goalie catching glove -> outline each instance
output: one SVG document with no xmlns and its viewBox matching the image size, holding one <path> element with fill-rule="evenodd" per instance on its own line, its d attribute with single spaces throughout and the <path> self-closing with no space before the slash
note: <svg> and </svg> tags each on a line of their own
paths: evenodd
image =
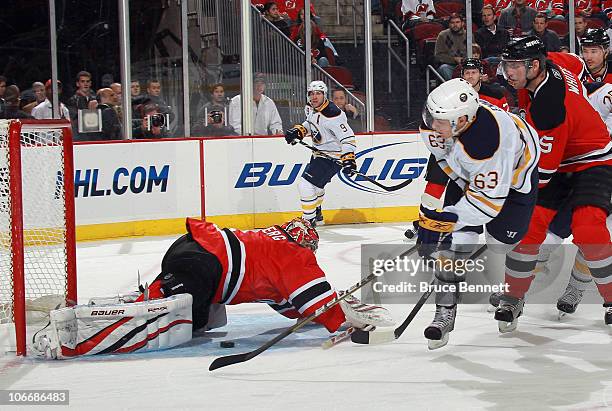
<svg viewBox="0 0 612 411">
<path fill-rule="evenodd" d="M 418 252 L 421 257 L 430 257 L 432 253 L 436 251 L 442 234 L 450 235 L 454 229 L 458 217 L 455 213 L 441 211 L 430 209 L 421 205 L 419 219 L 418 238 L 417 242 L 420 246 Z"/>
<path fill-rule="evenodd" d="M 192 296 L 188 294 L 177 294 L 167 298 L 138 302 L 128 302 L 124 299 L 115 297 L 114 304 L 107 304 L 113 299 L 105 299 L 105 304 L 88 304 L 50 311 L 50 322 L 45 328 L 34 335 L 32 345 L 33 352 L 49 359 L 64 359 L 84 355 L 92 355 L 151 351 L 174 347 L 192 339 Z"/>
<path fill-rule="evenodd" d="M 349 176 L 353 174 L 356 170 L 357 169 L 356 160 L 355 154 L 353 152 L 349 152 L 344 154 L 340 157 L 340 159 L 342 163 L 342 170 L 344 174 Z"/>
<path fill-rule="evenodd" d="M 288 144 L 294 145 L 298 143 L 299 141 L 303 140 L 307 133 L 306 129 L 303 125 L 294 125 L 294 127 L 286 130 L 285 135 L 285 139 Z"/>
</svg>

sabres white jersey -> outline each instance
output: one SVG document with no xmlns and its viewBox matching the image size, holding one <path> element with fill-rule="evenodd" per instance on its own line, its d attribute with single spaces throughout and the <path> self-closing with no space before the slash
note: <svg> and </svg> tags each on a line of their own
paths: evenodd
<svg viewBox="0 0 612 411">
<path fill-rule="evenodd" d="M 355 152 L 356 146 L 356 142 L 354 132 L 348 124 L 346 114 L 336 106 L 333 102 L 326 100 L 319 108 L 315 109 L 309 105 L 305 106 L 306 121 L 302 124 L 311 134 L 314 146 L 327 154 L 338 158 L 343 154 L 350 152 Z"/>
<path fill-rule="evenodd" d="M 540 148 L 537 132 L 520 117 L 504 111 L 480 99 L 481 106 L 478 110 L 476 120 L 458 137 L 445 139 L 436 135 L 434 131 L 421 128 L 421 136 L 425 144 L 435 157 L 442 170 L 464 189 L 465 194 L 455 205 L 445 207 L 444 211 L 454 212 L 458 216 L 457 229 L 466 226 L 478 226 L 488 223 L 498 215 L 511 189 L 521 193 L 528 193 L 532 190 L 531 177 L 532 173 L 537 172 L 537 166 L 540 155 Z"/>
<path fill-rule="evenodd" d="M 607 127 L 609 133 L 612 134 L 612 84 L 608 83 L 595 82 L 593 83 L 586 83 L 585 86 L 589 101 L 593 107 L 600 115 Z"/>
</svg>

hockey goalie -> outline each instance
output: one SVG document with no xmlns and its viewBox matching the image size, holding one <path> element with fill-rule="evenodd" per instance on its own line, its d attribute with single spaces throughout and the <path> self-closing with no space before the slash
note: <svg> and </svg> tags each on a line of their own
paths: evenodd
<svg viewBox="0 0 612 411">
<path fill-rule="evenodd" d="M 92 299 L 88 304 L 51 311 L 49 325 L 34 336 L 32 348 L 37 354 L 49 358 L 59 359 L 79 356 L 167 349 L 191 340 L 193 330 L 206 330 L 226 325 L 225 305 L 253 302 L 266 302 L 276 311 L 289 318 L 307 317 L 338 295 L 318 265 L 315 255 L 319 240 L 318 234 L 308 221 L 298 218 L 279 226 L 274 226 L 258 231 L 243 231 L 218 227 L 213 224 L 194 219 L 187 219 L 187 232 L 170 246 L 162 261 L 161 272 L 151 284 L 139 292 L 124 296 Z M 386 309 L 361 303 L 355 296 L 349 296 L 314 319 L 330 332 L 335 332 L 344 323 L 357 328 L 393 325 L 393 320 Z"/>
</svg>

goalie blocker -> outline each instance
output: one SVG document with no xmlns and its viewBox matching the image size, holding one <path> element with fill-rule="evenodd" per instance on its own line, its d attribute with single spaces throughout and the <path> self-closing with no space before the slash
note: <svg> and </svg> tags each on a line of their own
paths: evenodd
<svg viewBox="0 0 612 411">
<path fill-rule="evenodd" d="M 63 358 L 83 355 L 130 352 L 172 347 L 190 340 L 192 330 L 217 328 L 226 324 L 225 305 L 254 302 L 264 302 L 279 313 L 289 318 L 306 318 L 338 296 L 317 263 L 314 253 L 318 247 L 318 234 L 308 221 L 298 218 L 279 226 L 274 226 L 258 231 L 243 231 L 232 229 L 221 229 L 213 224 L 193 219 L 186 219 L 188 232 L 173 243 L 162 260 L 162 271 L 143 294 L 107 299 L 95 299 L 88 305 L 52 311 L 50 325 L 34 337 L 34 349 L 50 358 Z M 357 298 L 350 296 L 313 319 L 333 333 L 344 323 L 360 328 L 367 325 L 388 326 L 394 324 L 388 311 L 381 307 L 363 304 Z"/>
</svg>

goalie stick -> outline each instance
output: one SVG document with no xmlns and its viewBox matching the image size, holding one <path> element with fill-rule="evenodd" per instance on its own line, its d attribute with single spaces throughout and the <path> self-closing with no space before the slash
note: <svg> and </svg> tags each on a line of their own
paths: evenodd
<svg viewBox="0 0 612 411">
<path fill-rule="evenodd" d="M 412 179 L 408 179 L 399 184 L 392 186 L 386 186 L 382 184 L 368 176 L 360 173 L 356 171 L 353 171 L 350 173 L 361 177 L 367 181 L 388 192 L 396 191 L 406 186 L 412 182 Z M 321 151 L 315 147 L 308 144 L 300 140 L 299 143 L 304 146 L 321 156 L 332 161 L 338 165 L 342 166 L 342 162 L 338 159 L 327 154 Z"/>
<path fill-rule="evenodd" d="M 387 330 L 380 332 L 370 332 L 363 330 L 357 330 L 351 334 L 351 341 L 358 344 L 378 344 L 387 343 L 399 339 L 408 326 L 416 316 L 422 307 L 433 292 L 433 286 L 436 280 L 434 275 L 434 279 L 430 282 L 428 290 L 421 297 L 402 324 L 393 330 Z M 472 254 L 468 259 L 474 259 L 481 255 L 485 250 L 486 252 L 487 245 L 485 244 Z"/>
<path fill-rule="evenodd" d="M 372 273 L 344 292 L 342 295 L 335 298 L 316 310 L 315 312 L 301 320 L 258 348 L 250 352 L 225 356 L 217 358 L 213 361 L 209 367 L 209 371 L 213 371 L 220 368 L 231 365 L 245 362 L 255 357 L 312 321 L 317 317 L 330 309 L 378 277 L 378 276 Z M 402 257 L 410 254 L 416 250 L 418 246 L 414 246 L 399 256 Z"/>
</svg>

